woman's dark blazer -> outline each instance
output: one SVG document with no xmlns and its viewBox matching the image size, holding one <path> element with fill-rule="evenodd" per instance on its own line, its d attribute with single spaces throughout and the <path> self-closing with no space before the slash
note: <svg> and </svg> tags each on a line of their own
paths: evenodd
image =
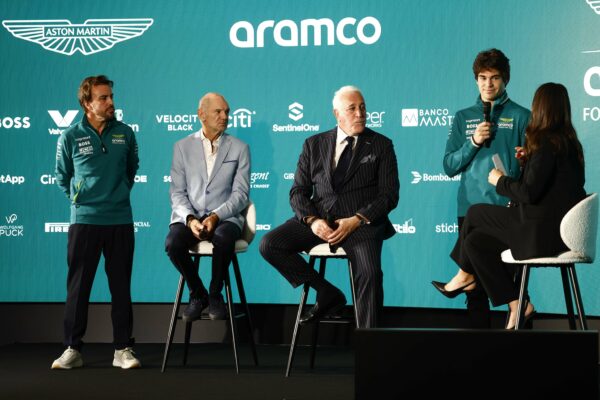
<svg viewBox="0 0 600 400">
<path fill-rule="evenodd" d="M 510 249 L 515 259 L 525 259 L 546 256 L 554 256 L 568 249 L 560 237 L 560 224 L 563 217 L 571 208 L 586 196 L 584 188 L 585 179 L 584 166 L 579 162 L 575 149 L 570 145 L 562 155 L 557 155 L 555 148 L 549 139 L 544 139 L 539 148 L 527 161 L 519 180 L 504 176 L 498 180 L 496 188 L 497 193 L 507 197 L 518 204 L 513 209 L 510 239 Z"/>
</svg>

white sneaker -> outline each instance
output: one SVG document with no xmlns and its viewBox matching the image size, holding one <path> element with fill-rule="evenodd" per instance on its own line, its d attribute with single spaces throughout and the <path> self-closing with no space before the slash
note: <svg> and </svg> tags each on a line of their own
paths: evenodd
<svg viewBox="0 0 600 400">
<path fill-rule="evenodd" d="M 113 362 L 113 366 L 123 368 L 121 369 L 140 368 L 142 363 L 133 355 L 135 354 L 132 348 L 128 347 L 121 350 L 115 350 Z"/>
<path fill-rule="evenodd" d="M 80 352 L 75 349 L 68 347 L 58 359 L 54 360 L 53 365 L 52 363 L 51 369 L 68 369 L 82 367 L 83 363 L 82 357 Z"/>
</svg>

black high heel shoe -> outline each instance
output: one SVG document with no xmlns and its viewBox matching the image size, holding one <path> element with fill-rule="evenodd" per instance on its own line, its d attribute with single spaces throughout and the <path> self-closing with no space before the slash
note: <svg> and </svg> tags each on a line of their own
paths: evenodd
<svg viewBox="0 0 600 400">
<path fill-rule="evenodd" d="M 475 283 L 475 281 L 471 281 L 471 282 L 463 286 L 453 290 L 449 291 L 448 292 L 445 288 L 446 283 L 436 281 L 432 281 L 432 284 L 440 293 L 449 298 L 454 298 L 460 294 L 469 292 L 472 290 L 465 290 L 465 288 Z"/>
<path fill-rule="evenodd" d="M 527 315 L 524 316 L 522 323 L 522 329 L 533 329 L 533 327 L 532 323 L 534 318 L 536 317 L 537 311 L 534 309 L 532 312 Z M 515 330 L 515 326 L 511 326 L 513 327 L 507 327 L 504 329 L 511 330 Z"/>
</svg>

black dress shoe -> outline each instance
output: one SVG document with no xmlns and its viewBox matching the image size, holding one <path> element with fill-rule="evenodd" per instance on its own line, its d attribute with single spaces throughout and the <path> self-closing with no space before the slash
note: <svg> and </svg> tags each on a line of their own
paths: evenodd
<svg viewBox="0 0 600 400">
<path fill-rule="evenodd" d="M 221 294 L 215 296 L 211 295 L 209 297 L 209 318 L 212 320 L 225 320 L 227 313 L 223 297 Z"/>
<path fill-rule="evenodd" d="M 196 297 L 191 297 L 188 306 L 183 310 L 182 320 L 185 322 L 189 322 L 200 319 L 202 312 L 208 305 L 208 296 L 204 296 Z"/>
<path fill-rule="evenodd" d="M 453 298 L 457 296 L 462 293 L 464 293 L 471 292 L 464 289 L 472 284 L 476 281 L 471 281 L 471 282 L 463 286 L 453 290 L 449 291 L 448 292 L 445 288 L 446 283 L 436 281 L 432 281 L 432 284 L 440 293 L 449 298 Z"/>
<path fill-rule="evenodd" d="M 337 289 L 337 293 L 326 297 L 323 296 L 321 301 L 318 300 L 312 308 L 302 315 L 300 319 L 300 323 L 309 323 L 317 321 L 322 318 L 334 314 L 343 308 L 346 304 L 346 299 L 342 292 Z"/>
</svg>

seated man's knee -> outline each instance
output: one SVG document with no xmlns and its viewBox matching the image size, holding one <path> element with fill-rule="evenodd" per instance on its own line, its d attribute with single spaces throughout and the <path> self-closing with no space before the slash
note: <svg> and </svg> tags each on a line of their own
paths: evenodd
<svg viewBox="0 0 600 400">
<path fill-rule="evenodd" d="M 177 238 L 171 235 L 168 235 L 165 242 L 165 250 L 170 257 L 184 253 L 188 253 L 188 249 L 183 242 L 184 241 L 177 240 Z"/>
</svg>

